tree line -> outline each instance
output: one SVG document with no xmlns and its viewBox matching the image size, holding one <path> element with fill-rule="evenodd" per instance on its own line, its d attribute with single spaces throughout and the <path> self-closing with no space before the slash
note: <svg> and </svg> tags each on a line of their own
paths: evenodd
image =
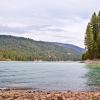
<svg viewBox="0 0 100 100">
<path fill-rule="evenodd" d="M 94 14 L 93 14 L 91 19 L 87 26 L 85 37 L 85 45 L 86 51 L 83 55 L 82 58 L 83 60 L 90 59 L 100 59 L 100 10 L 99 13 L 96 15 L 95 11 Z"/>
<path fill-rule="evenodd" d="M 81 58 L 82 53 L 80 53 L 74 50 L 75 49 L 66 48 L 62 46 L 57 45 L 56 43 L 52 43 L 40 41 L 36 41 L 29 39 L 21 37 L 17 37 L 11 36 L 0 35 L 0 60 L 4 60 L 19 61 L 40 61 L 38 60 L 47 61 L 58 61 L 75 60 L 80 60 Z"/>
</svg>

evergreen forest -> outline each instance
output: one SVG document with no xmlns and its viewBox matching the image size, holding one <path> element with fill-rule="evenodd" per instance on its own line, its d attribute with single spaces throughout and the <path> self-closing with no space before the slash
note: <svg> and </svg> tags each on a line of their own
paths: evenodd
<svg viewBox="0 0 100 100">
<path fill-rule="evenodd" d="M 95 59 L 100 59 L 100 10 L 98 14 L 97 15 L 94 11 L 94 14 L 93 14 L 91 19 L 87 26 L 85 37 L 85 46 L 86 50 L 85 55 L 84 53 L 82 58 L 83 60 L 92 59 L 90 60 Z"/>
<path fill-rule="evenodd" d="M 5 35 L 0 35 L 0 60 L 2 61 L 6 60 L 17 61 L 40 61 L 38 60 L 47 61 L 59 61 L 76 60 L 81 60 L 82 52 L 81 48 L 77 47 L 78 46 L 64 44 L 48 42 L 39 41 L 35 41 L 31 39 L 22 37 L 18 37 Z"/>
</svg>

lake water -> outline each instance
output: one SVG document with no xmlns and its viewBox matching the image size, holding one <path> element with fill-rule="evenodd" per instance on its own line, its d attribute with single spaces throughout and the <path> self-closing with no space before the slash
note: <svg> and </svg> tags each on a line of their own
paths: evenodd
<svg viewBox="0 0 100 100">
<path fill-rule="evenodd" d="M 100 91 L 100 67 L 95 67 L 95 65 L 87 65 L 83 63 L 75 62 L 0 62 L 0 88 L 30 88 L 34 90 L 45 90 L 50 91 L 54 90 L 61 91 L 69 90 L 76 91 Z"/>
</svg>

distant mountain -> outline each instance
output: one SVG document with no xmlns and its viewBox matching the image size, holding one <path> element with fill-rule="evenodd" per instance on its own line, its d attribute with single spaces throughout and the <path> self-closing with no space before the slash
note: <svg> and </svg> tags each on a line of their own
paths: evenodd
<svg viewBox="0 0 100 100">
<path fill-rule="evenodd" d="M 84 52 L 84 49 L 81 48 L 70 44 L 65 44 L 53 42 L 47 42 L 39 41 L 35 41 L 31 39 L 22 37 L 18 37 L 5 35 L 0 35 L 0 60 L 16 60 L 20 61 L 20 60 L 24 61 L 31 60 L 31 61 L 35 60 L 52 61 L 59 61 L 76 60 L 81 60 L 82 53 Z"/>
<path fill-rule="evenodd" d="M 84 53 L 85 51 L 85 49 L 74 45 L 72 44 L 70 44 L 60 43 L 55 42 L 53 43 L 59 46 L 61 46 L 65 48 L 72 49 L 79 53 Z"/>
</svg>

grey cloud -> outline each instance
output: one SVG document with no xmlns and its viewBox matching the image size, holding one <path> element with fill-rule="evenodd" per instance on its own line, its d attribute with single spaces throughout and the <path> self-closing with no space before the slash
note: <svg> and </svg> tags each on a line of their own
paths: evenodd
<svg viewBox="0 0 100 100">
<path fill-rule="evenodd" d="M 50 25 L 34 25 L 22 27 L 13 27 L 9 26 L 11 27 L 8 26 L 0 25 L 0 33 L 12 33 L 10 32 L 14 33 L 18 33 L 16 34 L 21 33 L 29 33 L 33 31 L 38 31 L 36 32 L 40 31 L 44 32 L 43 31 L 45 32 L 46 31 L 50 32 L 48 31 L 52 32 L 50 31 L 55 32 L 64 32 L 64 30 L 59 28 L 50 28 L 49 30 L 49 27 L 54 27 Z"/>
<path fill-rule="evenodd" d="M 58 32 L 65 32 L 65 30 L 64 29 L 56 28 L 54 29 L 47 29 L 47 31 Z"/>
<path fill-rule="evenodd" d="M 40 31 L 47 31 L 50 32 L 48 31 L 57 32 L 62 32 L 66 31 L 61 28 L 55 28 L 55 26 L 49 25 L 34 25 L 26 27 L 31 30 Z"/>
<path fill-rule="evenodd" d="M 36 38 L 38 38 L 41 40 L 45 40 L 45 38 L 42 38 L 45 32 L 46 33 L 51 33 L 49 34 L 48 35 L 49 38 L 51 34 L 55 34 L 57 32 L 59 33 L 57 34 L 59 38 L 60 38 L 58 42 L 63 41 L 62 36 L 60 35 L 58 35 L 59 34 L 65 33 L 63 36 L 64 37 L 68 38 L 71 34 L 70 33 L 65 31 L 65 30 L 72 31 L 73 35 L 74 36 L 69 39 L 74 41 L 72 41 L 73 45 L 77 43 L 73 40 L 77 37 L 83 36 L 86 24 L 85 22 L 89 19 L 90 19 L 91 15 L 94 11 L 96 11 L 100 10 L 100 5 L 99 7 L 100 1 L 100 0 L 0 0 L 0 33 L 5 33 L 5 32 L 10 34 L 11 33 L 25 35 L 25 33 L 28 33 L 33 32 L 31 33 L 33 34 L 37 33 L 42 35 Z M 14 28 L 13 24 L 11 27 L 10 23 L 18 23 Z M 52 41 L 53 36 L 52 38 L 48 39 L 48 41 Z M 83 41 L 80 37 L 80 42 L 83 43 Z M 22 27 L 18 27 L 20 26 L 18 24 L 24 25 Z M 55 36 L 54 39 L 56 42 Z M 30 34 L 29 34 L 26 36 L 30 35 L 32 35 Z M 34 35 L 33 38 L 35 37 Z M 33 36 L 29 36 L 31 37 Z M 66 34 L 67 33 L 69 34 Z"/>
<path fill-rule="evenodd" d="M 28 29 L 33 29 L 38 31 L 44 28 L 50 27 L 52 25 L 33 25 L 25 27 Z"/>
<path fill-rule="evenodd" d="M 28 32 L 25 28 L 15 27 L 10 27 L 2 25 L 0 25 L 0 33 L 27 33 Z"/>
</svg>

